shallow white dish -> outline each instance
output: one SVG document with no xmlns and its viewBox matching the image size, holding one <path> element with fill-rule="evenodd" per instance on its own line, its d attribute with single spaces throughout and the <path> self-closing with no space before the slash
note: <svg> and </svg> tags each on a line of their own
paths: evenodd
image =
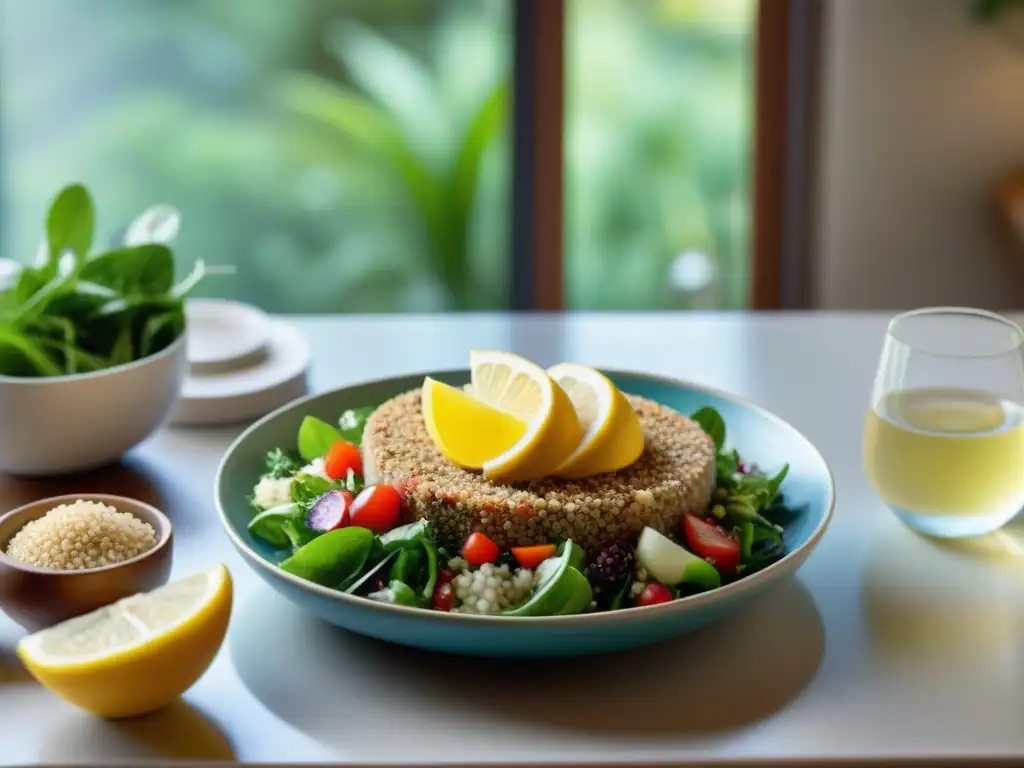
<svg viewBox="0 0 1024 768">
<path fill-rule="evenodd" d="M 230 300 L 194 299 L 186 302 L 186 310 L 188 333 L 188 359 L 194 370 L 219 370 L 246 365 L 262 353 L 270 338 L 272 321 L 264 312 L 252 306 Z"/>
<path fill-rule="evenodd" d="M 271 320 L 268 325 L 268 334 L 264 350 L 245 367 L 210 370 L 194 367 L 185 380 L 180 398 L 171 420 L 176 425 L 204 425 L 237 423 L 261 417 L 287 403 L 306 394 L 308 386 L 307 377 L 310 356 L 308 342 L 301 332 L 289 324 Z"/>
</svg>

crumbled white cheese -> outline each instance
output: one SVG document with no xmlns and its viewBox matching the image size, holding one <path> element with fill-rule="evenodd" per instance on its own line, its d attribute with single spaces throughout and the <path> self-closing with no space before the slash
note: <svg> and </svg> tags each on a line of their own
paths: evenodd
<svg viewBox="0 0 1024 768">
<path fill-rule="evenodd" d="M 327 474 L 323 457 L 317 457 L 308 464 L 300 469 L 298 473 L 320 477 L 328 480 L 332 479 Z"/>
<path fill-rule="evenodd" d="M 514 607 L 528 599 L 533 589 L 534 575 L 532 571 L 527 569 L 518 569 L 512 573 L 506 565 L 496 566 L 486 563 L 473 572 L 467 564 L 454 578 L 455 606 L 452 612 L 472 614 L 494 615 Z M 449 562 L 449 566 L 462 558 L 454 558 Z"/>
<path fill-rule="evenodd" d="M 254 505 L 264 510 L 273 508 L 291 502 L 291 489 L 293 480 L 289 477 L 283 478 L 273 478 L 269 476 L 263 476 L 254 488 L 253 493 L 253 501 Z"/>
</svg>

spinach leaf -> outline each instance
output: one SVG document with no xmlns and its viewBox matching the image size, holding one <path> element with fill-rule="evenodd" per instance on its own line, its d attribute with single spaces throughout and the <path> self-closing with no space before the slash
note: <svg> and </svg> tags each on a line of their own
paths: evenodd
<svg viewBox="0 0 1024 768">
<path fill-rule="evenodd" d="M 25 303 L 51 279 L 40 268 L 23 267 L 14 286 L 4 292 L 9 295 L 11 304 L 15 306 Z"/>
<path fill-rule="evenodd" d="M 0 360 L 5 366 L 1 372 L 15 376 L 37 375 L 44 376 L 61 376 L 65 370 L 34 340 L 11 329 L 0 326 Z"/>
<path fill-rule="evenodd" d="M 419 574 L 426 560 L 422 547 L 401 549 L 391 569 L 390 577 L 408 583 L 417 583 L 419 579 Z"/>
<path fill-rule="evenodd" d="M 401 549 L 415 543 L 422 538 L 428 538 L 432 539 L 433 535 L 429 522 L 425 520 L 418 520 L 414 522 L 398 527 L 378 536 L 377 540 L 385 552 Z"/>
<path fill-rule="evenodd" d="M 306 508 L 293 502 L 259 512 L 248 524 L 249 532 L 278 548 L 289 548 L 295 552 L 322 534 L 308 527 L 305 521 Z"/>
<path fill-rule="evenodd" d="M 132 337 L 133 331 L 131 325 L 125 325 L 121 329 L 117 336 L 116 340 L 110 353 L 110 360 L 113 365 L 121 365 L 130 362 L 134 357 L 133 341 Z"/>
<path fill-rule="evenodd" d="M 123 294 L 134 296 L 140 294 L 148 296 L 165 294 L 172 288 L 174 273 L 174 258 L 169 248 L 162 244 L 146 244 L 117 249 L 92 258 L 86 261 L 79 273 L 80 278 L 111 289 Z"/>
<path fill-rule="evenodd" d="M 697 423 L 705 433 L 707 433 L 712 439 L 716 448 L 716 452 L 720 452 L 724 446 L 726 434 L 726 426 L 724 420 L 717 410 L 710 406 L 706 406 L 699 409 L 691 415 L 691 419 Z"/>
<path fill-rule="evenodd" d="M 310 528 L 306 525 L 304 513 L 301 513 L 290 519 L 282 522 L 282 531 L 288 537 L 293 553 L 323 534 Z"/>
<path fill-rule="evenodd" d="M 439 574 L 439 565 L 436 547 L 434 543 L 426 538 L 422 538 L 421 544 L 426 555 L 426 579 L 422 591 L 423 597 L 428 600 L 432 598 Z"/>
<path fill-rule="evenodd" d="M 249 532 L 254 536 L 259 538 L 276 547 L 283 548 L 292 545 L 292 540 L 286 529 L 286 523 L 293 520 L 301 513 L 298 504 L 290 503 L 259 512 L 249 523 L 247 527 Z"/>
<path fill-rule="evenodd" d="M 166 347 L 184 331 L 185 323 L 184 311 L 179 306 L 147 316 L 145 321 L 139 344 L 139 353 L 140 357 L 148 356 L 155 351 Z"/>
<path fill-rule="evenodd" d="M 279 565 L 282 570 L 324 586 L 335 587 L 362 571 L 373 546 L 374 535 L 365 528 L 349 526 L 324 533 L 303 546 Z"/>
<path fill-rule="evenodd" d="M 342 438 L 341 433 L 334 427 L 312 416 L 307 415 L 303 420 L 299 429 L 297 442 L 300 455 L 304 461 L 310 462 L 317 458 L 324 456 L 333 444 Z"/>
<path fill-rule="evenodd" d="M 82 184 L 73 184 L 61 191 L 52 203 L 46 219 L 46 232 L 49 258 L 47 264 L 47 275 L 52 276 L 57 274 L 59 258 L 66 251 L 72 251 L 79 261 L 85 258 L 92 244 L 95 218 L 93 202 L 89 193 Z"/>
<path fill-rule="evenodd" d="M 412 571 L 403 573 L 403 581 L 417 586 L 422 584 L 421 593 L 426 600 L 432 597 L 439 573 L 439 561 L 437 547 L 433 540 L 433 531 L 428 521 L 420 520 L 379 535 L 376 540 L 382 552 L 388 553 L 396 551 L 402 552 L 395 564 L 396 569 L 405 557 L 406 566 Z M 415 570 L 410 569 L 412 564 L 418 564 L 419 568 Z M 415 555 L 406 555 L 409 551 L 418 553 Z M 393 569 L 392 577 L 397 575 Z"/>
</svg>

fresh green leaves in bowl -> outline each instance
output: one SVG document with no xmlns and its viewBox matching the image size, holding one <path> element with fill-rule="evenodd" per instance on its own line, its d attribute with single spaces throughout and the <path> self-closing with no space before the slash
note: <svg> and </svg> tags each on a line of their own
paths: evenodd
<svg viewBox="0 0 1024 768">
<path fill-rule="evenodd" d="M 135 361 L 160 352 L 179 338 L 185 329 L 184 300 L 205 275 L 205 262 L 197 261 L 189 274 L 176 283 L 173 252 L 163 243 L 144 243 L 91 254 L 95 225 L 94 202 L 85 187 L 76 183 L 63 189 L 53 200 L 45 224 L 46 244 L 45 257 L 35 266 L 24 266 L 11 286 L 0 293 L 0 375 L 15 377 L 51 377 L 98 371 Z"/>
</svg>

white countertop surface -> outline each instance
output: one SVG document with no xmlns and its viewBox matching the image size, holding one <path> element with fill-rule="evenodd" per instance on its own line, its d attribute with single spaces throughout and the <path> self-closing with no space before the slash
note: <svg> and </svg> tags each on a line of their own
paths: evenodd
<svg viewBox="0 0 1024 768">
<path fill-rule="evenodd" d="M 692 380 L 748 397 L 788 420 L 819 446 L 836 475 L 838 499 L 833 525 L 797 578 L 739 617 L 657 647 L 613 656 L 554 662 L 500 662 L 427 655 L 356 637 L 302 614 L 252 574 L 221 533 L 212 502 L 212 481 L 219 457 L 241 428 L 165 429 L 128 457 L 122 466 L 80 478 L 43 482 L 0 480 L 0 509 L 56 492 L 106 491 L 155 500 L 176 523 L 175 575 L 183 575 L 223 560 L 236 578 L 236 599 L 228 640 L 212 667 L 179 705 L 143 719 L 118 723 L 95 719 L 54 698 L 31 681 L 12 655 L 20 630 L 0 614 L 0 765 L 191 759 L 289 763 L 680 762 L 703 760 L 988 756 L 1024 757 L 1024 521 L 969 547 L 941 549 L 904 530 L 876 498 L 861 470 L 860 441 L 863 415 L 887 320 L 886 314 L 699 314 L 293 318 L 312 343 L 314 391 L 421 370 L 465 366 L 470 348 L 504 348 L 549 364 L 565 359 Z"/>
</svg>

